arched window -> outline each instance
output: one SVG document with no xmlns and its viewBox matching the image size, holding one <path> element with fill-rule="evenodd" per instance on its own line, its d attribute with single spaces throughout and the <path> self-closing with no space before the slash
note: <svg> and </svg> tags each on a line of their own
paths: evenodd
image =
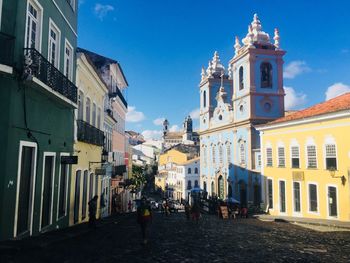
<svg viewBox="0 0 350 263">
<path fill-rule="evenodd" d="M 191 168 L 188 168 L 188 174 L 191 174 Z"/>
<path fill-rule="evenodd" d="M 91 117 L 90 113 L 91 105 L 90 105 L 91 103 L 89 98 L 87 98 L 86 101 L 86 112 L 85 119 L 86 117 L 85 121 L 88 123 L 90 123 L 90 119 Z"/>
<path fill-rule="evenodd" d="M 264 88 L 272 88 L 272 67 L 270 63 L 266 62 L 265 62 L 260 65 L 261 80 L 261 87 Z"/>
<path fill-rule="evenodd" d="M 245 146 L 244 142 L 241 142 L 240 145 L 240 149 L 239 147 L 240 153 L 240 163 L 241 165 L 245 165 L 246 161 L 245 163 Z"/>
<path fill-rule="evenodd" d="M 206 105 L 206 91 L 204 91 L 203 94 L 203 106 L 205 109 Z"/>
<path fill-rule="evenodd" d="M 191 180 L 188 180 L 187 187 L 188 191 L 189 190 L 192 188 L 191 184 Z"/>
<path fill-rule="evenodd" d="M 195 180 L 194 187 L 198 187 L 198 180 Z"/>
<path fill-rule="evenodd" d="M 207 191 L 207 186 L 206 182 L 203 182 L 203 187 L 204 191 Z"/>
<path fill-rule="evenodd" d="M 216 156 L 215 145 L 213 145 L 212 148 L 212 162 L 215 163 L 216 163 Z"/>
<path fill-rule="evenodd" d="M 227 163 L 230 164 L 231 162 L 231 143 L 227 143 L 226 145 L 227 155 Z"/>
<path fill-rule="evenodd" d="M 83 120 L 84 104 L 84 94 L 80 89 L 78 99 L 78 120 Z"/>
<path fill-rule="evenodd" d="M 244 81 L 243 74 L 244 74 L 243 70 L 243 66 L 241 66 L 239 70 L 239 90 L 245 89 L 244 88 Z"/>
<path fill-rule="evenodd" d="M 212 196 L 215 195 L 215 189 L 214 182 L 212 182 L 211 185 L 211 192 Z"/>
<path fill-rule="evenodd" d="M 219 148 L 219 161 L 222 166 L 223 160 L 223 147 L 220 143 Z"/>
<path fill-rule="evenodd" d="M 194 171 L 195 174 L 198 174 L 198 168 L 196 167 Z"/>
</svg>

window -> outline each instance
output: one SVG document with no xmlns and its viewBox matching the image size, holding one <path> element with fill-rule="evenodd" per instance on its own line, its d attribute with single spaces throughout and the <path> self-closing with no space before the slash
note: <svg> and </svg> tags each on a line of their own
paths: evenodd
<svg viewBox="0 0 350 263">
<path fill-rule="evenodd" d="M 285 185 L 285 181 L 279 181 L 280 191 L 280 211 L 281 213 L 285 213 L 286 211 L 286 200 Z"/>
<path fill-rule="evenodd" d="M 31 1 L 28 1 L 27 12 L 27 21 L 26 30 L 25 43 L 25 47 L 30 48 L 34 48 L 40 51 L 41 47 L 41 42 L 40 44 L 41 36 L 41 23 L 42 9 Z"/>
<path fill-rule="evenodd" d="M 66 215 L 67 197 L 68 176 L 68 168 L 69 168 L 67 164 L 61 164 L 60 170 L 59 185 L 59 195 L 58 214 L 58 218 L 59 218 Z"/>
<path fill-rule="evenodd" d="M 268 204 L 270 209 L 273 209 L 273 183 L 272 179 L 268 179 Z"/>
<path fill-rule="evenodd" d="M 91 105 L 90 105 L 91 103 L 89 98 L 87 98 L 86 101 L 86 114 L 85 116 L 86 120 L 84 120 L 88 123 L 90 123 L 90 109 Z"/>
<path fill-rule="evenodd" d="M 317 191 L 317 185 L 313 184 L 309 184 L 309 211 L 312 212 L 318 212 L 318 208 Z"/>
<path fill-rule="evenodd" d="M 261 167 L 261 154 L 259 154 L 261 153 L 257 154 L 257 159 L 258 167 Z"/>
<path fill-rule="evenodd" d="M 278 147 L 278 166 L 281 167 L 285 167 L 285 151 L 284 147 Z"/>
<path fill-rule="evenodd" d="M 83 120 L 83 116 L 84 102 L 84 94 L 80 89 L 78 97 L 78 120 Z"/>
<path fill-rule="evenodd" d="M 98 108 L 97 119 L 97 128 L 100 129 L 101 127 L 101 108 Z"/>
<path fill-rule="evenodd" d="M 60 32 L 58 28 L 54 23 L 54 22 L 50 20 L 49 32 L 48 53 L 49 51 L 48 58 L 49 62 L 53 65 L 58 69 L 59 67 L 60 47 Z"/>
<path fill-rule="evenodd" d="M 230 164 L 231 162 L 231 143 L 227 143 L 226 145 L 227 159 L 227 163 Z"/>
<path fill-rule="evenodd" d="M 196 174 L 198 174 L 198 168 L 196 166 L 194 172 Z"/>
<path fill-rule="evenodd" d="M 327 144 L 326 146 L 325 144 L 325 148 L 326 164 L 326 169 L 329 170 L 337 170 L 337 166 L 336 149 L 336 145 L 334 144 Z"/>
<path fill-rule="evenodd" d="M 333 186 L 328 186 L 328 215 L 331 217 L 337 217 L 338 215 L 338 211 L 337 206 L 338 208 L 337 199 L 337 188 Z"/>
<path fill-rule="evenodd" d="M 260 65 L 261 78 L 261 87 L 264 88 L 272 88 L 272 67 L 270 63 L 266 62 L 265 62 Z"/>
<path fill-rule="evenodd" d="M 307 167 L 310 168 L 317 168 L 316 150 L 316 146 L 314 145 L 307 145 Z"/>
<path fill-rule="evenodd" d="M 301 205 L 300 188 L 300 182 L 293 182 L 293 189 L 294 205 L 294 212 L 295 212 L 299 213 L 301 210 Z"/>
<path fill-rule="evenodd" d="M 213 181 L 211 184 L 211 192 L 212 196 L 215 195 L 215 186 Z"/>
<path fill-rule="evenodd" d="M 66 39 L 65 47 L 64 62 L 64 74 L 68 79 L 72 81 L 73 79 L 73 49 L 72 47 Z"/>
<path fill-rule="evenodd" d="M 198 180 L 195 180 L 194 187 L 197 188 L 198 188 Z"/>
<path fill-rule="evenodd" d="M 96 126 L 96 105 L 97 104 L 93 103 L 92 114 L 92 124 L 95 128 Z"/>
<path fill-rule="evenodd" d="M 188 180 L 187 187 L 188 190 L 192 189 L 191 182 L 191 180 Z"/>
<path fill-rule="evenodd" d="M 191 174 L 191 168 L 188 168 L 188 174 Z"/>
<path fill-rule="evenodd" d="M 215 157 L 216 154 L 215 149 L 215 145 L 213 145 L 212 148 L 212 162 L 215 163 L 216 163 L 216 157 L 215 159 L 216 155 Z"/>
<path fill-rule="evenodd" d="M 205 109 L 206 105 L 206 92 L 204 89 L 203 96 L 203 106 Z"/>
<path fill-rule="evenodd" d="M 246 144 L 242 143 L 240 145 L 240 163 L 241 165 L 245 165 L 245 145 Z"/>
<path fill-rule="evenodd" d="M 266 163 L 268 167 L 272 167 L 273 165 L 272 152 L 272 148 L 266 148 Z"/>
<path fill-rule="evenodd" d="M 244 77 L 243 73 L 244 74 L 243 70 L 243 66 L 241 66 L 239 70 L 239 90 L 245 89 L 244 88 Z"/>
<path fill-rule="evenodd" d="M 299 153 L 299 147 L 297 146 L 292 146 L 291 149 L 291 158 L 292 168 L 300 168 Z"/>
<path fill-rule="evenodd" d="M 217 147 L 219 147 L 219 162 L 222 166 L 223 162 L 223 147 L 221 144 Z"/>
</svg>

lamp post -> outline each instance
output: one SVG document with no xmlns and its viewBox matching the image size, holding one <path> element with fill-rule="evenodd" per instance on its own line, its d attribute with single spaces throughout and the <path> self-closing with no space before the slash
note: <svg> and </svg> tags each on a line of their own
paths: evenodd
<svg viewBox="0 0 350 263">
<path fill-rule="evenodd" d="M 334 167 L 330 167 L 332 168 L 329 168 L 329 172 L 332 178 L 340 178 L 343 186 L 345 185 L 346 181 L 346 177 L 344 175 L 340 176 L 335 176 L 336 171 Z"/>
</svg>

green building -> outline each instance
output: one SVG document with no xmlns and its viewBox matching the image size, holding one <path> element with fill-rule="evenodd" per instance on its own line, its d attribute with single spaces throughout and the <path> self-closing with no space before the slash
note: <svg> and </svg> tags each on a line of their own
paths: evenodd
<svg viewBox="0 0 350 263">
<path fill-rule="evenodd" d="M 68 226 L 69 210 L 70 165 L 67 156 L 73 155 L 74 129 L 74 110 L 77 106 L 77 89 L 74 83 L 76 66 L 75 53 L 77 42 L 77 0 L 0 0 L 0 148 L 0 161 L 2 168 L 0 175 L 0 240 L 25 237 L 47 231 Z"/>
</svg>

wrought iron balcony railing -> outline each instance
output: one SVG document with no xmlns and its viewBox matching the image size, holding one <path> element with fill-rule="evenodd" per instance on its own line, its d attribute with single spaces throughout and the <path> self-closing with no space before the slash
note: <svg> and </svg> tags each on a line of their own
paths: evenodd
<svg viewBox="0 0 350 263">
<path fill-rule="evenodd" d="M 15 37 L 8 35 L 2 32 L 0 32 L 0 64 L 6 65 L 9 66 L 13 66 L 14 64 L 14 47 Z"/>
<path fill-rule="evenodd" d="M 104 135 L 103 131 L 102 131 L 86 122 L 82 120 L 77 120 L 78 130 L 77 137 L 79 141 L 88 143 L 100 146 L 104 146 Z"/>
<path fill-rule="evenodd" d="M 119 89 L 118 87 L 115 87 L 113 92 L 110 92 L 109 95 L 110 98 L 117 97 L 119 97 L 126 108 L 127 108 L 127 103 L 123 95 Z"/>
<path fill-rule="evenodd" d="M 31 48 L 25 48 L 24 51 L 25 56 L 24 63 L 24 73 L 28 76 L 34 76 L 51 88 L 55 91 L 59 93 L 73 102 L 77 104 L 77 87 L 62 73 L 36 50 L 37 49 Z"/>
</svg>

